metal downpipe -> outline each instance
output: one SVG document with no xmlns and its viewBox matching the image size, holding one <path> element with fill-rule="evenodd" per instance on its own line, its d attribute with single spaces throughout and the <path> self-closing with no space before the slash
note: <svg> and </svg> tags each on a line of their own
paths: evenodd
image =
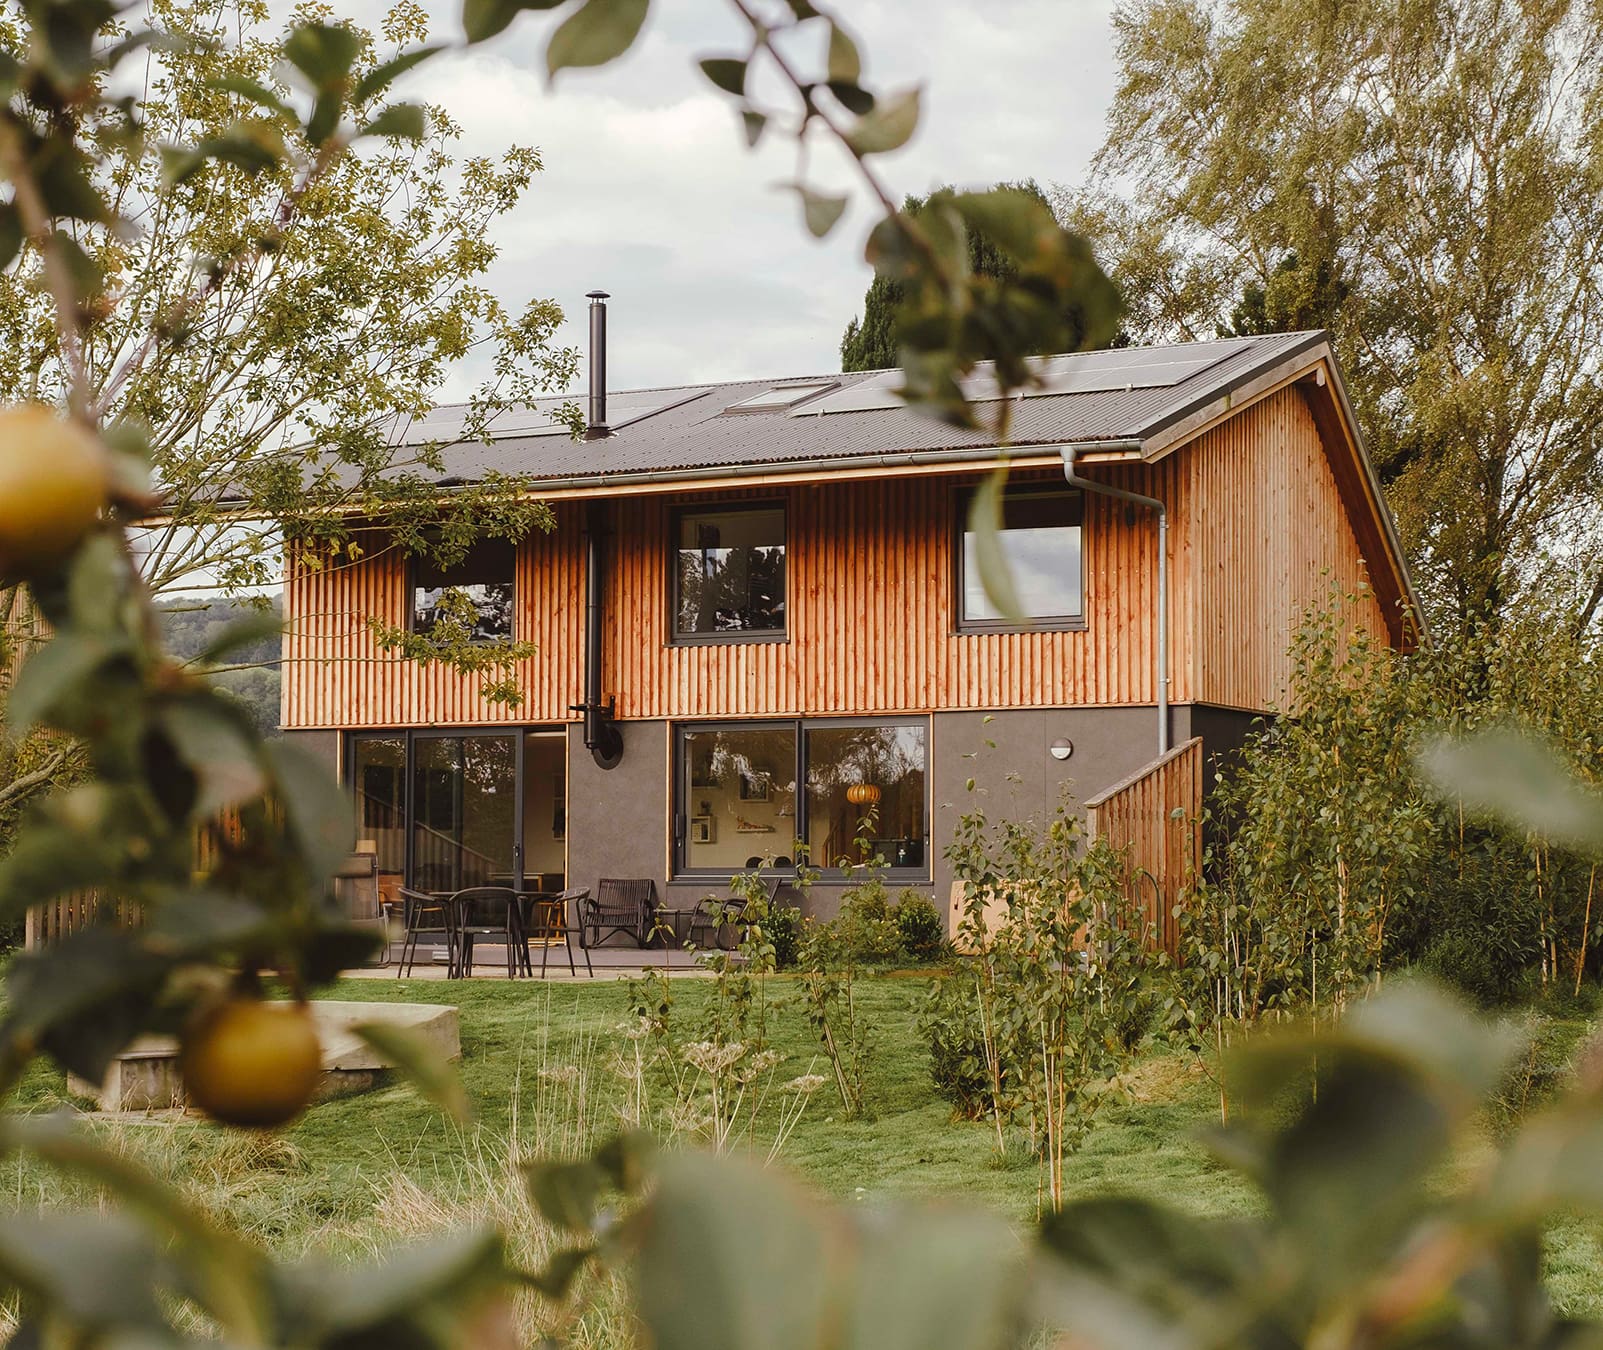
<svg viewBox="0 0 1603 1350">
<path fill-rule="evenodd" d="M 1158 499 L 1079 477 L 1076 466 L 1077 446 L 1064 444 L 1060 449 L 1066 482 L 1081 490 L 1117 499 L 1156 511 L 1158 523 L 1158 572 L 1156 666 L 1156 686 L 1158 705 L 1158 753 L 1160 757 L 1168 752 L 1170 744 L 1168 633 L 1168 515 L 1166 505 Z"/>
</svg>

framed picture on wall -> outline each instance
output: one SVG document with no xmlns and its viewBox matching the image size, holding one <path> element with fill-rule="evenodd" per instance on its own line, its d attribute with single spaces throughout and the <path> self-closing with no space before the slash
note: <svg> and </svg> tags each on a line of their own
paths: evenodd
<svg viewBox="0 0 1603 1350">
<path fill-rule="evenodd" d="M 742 773 L 740 777 L 739 798 L 744 801 L 765 802 L 769 800 L 770 792 L 770 785 L 768 776 L 764 774 L 752 774 Z"/>
<path fill-rule="evenodd" d="M 690 818 L 690 841 L 694 844 L 710 844 L 716 842 L 716 819 L 711 815 L 698 815 Z"/>
</svg>

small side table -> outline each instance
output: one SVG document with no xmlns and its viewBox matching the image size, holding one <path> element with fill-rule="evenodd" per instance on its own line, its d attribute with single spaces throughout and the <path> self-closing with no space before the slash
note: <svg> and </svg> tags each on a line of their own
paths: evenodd
<svg viewBox="0 0 1603 1350">
<path fill-rule="evenodd" d="M 663 941 L 664 947 L 668 947 L 668 939 L 671 935 L 673 949 L 683 949 L 690 936 L 695 919 L 700 911 L 698 906 L 684 907 L 659 906 L 655 913 L 654 931 Z"/>
</svg>

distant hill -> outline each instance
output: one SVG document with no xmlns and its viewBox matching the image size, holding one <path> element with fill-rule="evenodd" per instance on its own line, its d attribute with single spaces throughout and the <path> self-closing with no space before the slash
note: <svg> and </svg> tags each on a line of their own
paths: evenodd
<svg viewBox="0 0 1603 1350">
<path fill-rule="evenodd" d="M 269 636 L 229 654 L 227 664 L 248 667 L 219 673 L 216 683 L 246 705 L 263 734 L 274 734 L 279 730 L 280 700 L 279 638 Z M 174 655 L 191 660 L 222 634 L 231 621 L 257 608 L 248 601 L 177 597 L 157 602 L 166 643 Z M 275 596 L 266 602 L 273 613 L 281 614 L 281 601 Z"/>
</svg>

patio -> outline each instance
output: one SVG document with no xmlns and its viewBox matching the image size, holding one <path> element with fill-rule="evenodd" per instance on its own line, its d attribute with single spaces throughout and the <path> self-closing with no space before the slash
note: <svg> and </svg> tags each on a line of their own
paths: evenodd
<svg viewBox="0 0 1603 1350">
<path fill-rule="evenodd" d="M 677 976 L 697 976 L 709 973 L 699 960 L 704 953 L 670 949 L 603 946 L 590 948 L 589 954 L 595 980 L 638 976 L 648 969 L 666 970 Z M 449 978 L 444 944 L 434 948 L 422 947 L 407 979 L 444 980 Z M 505 946 L 480 944 L 475 951 L 475 973 L 471 978 L 507 979 Z M 393 941 L 386 950 L 386 965 L 353 969 L 343 972 L 345 978 L 398 980 L 399 941 Z M 570 974 L 565 951 L 553 949 L 544 979 L 590 981 L 581 954 L 577 953 L 577 975 Z M 534 982 L 542 980 L 536 955 Z"/>
</svg>

